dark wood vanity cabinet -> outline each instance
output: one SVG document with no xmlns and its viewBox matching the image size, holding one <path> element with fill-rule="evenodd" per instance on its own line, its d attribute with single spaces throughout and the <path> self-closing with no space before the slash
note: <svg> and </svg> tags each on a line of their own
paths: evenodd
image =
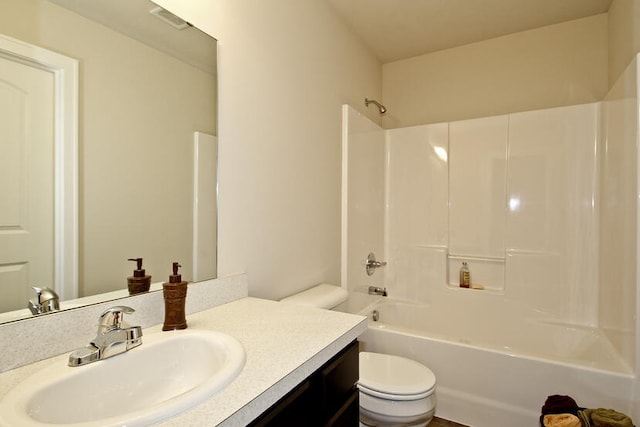
<svg viewBox="0 0 640 427">
<path fill-rule="evenodd" d="M 293 427 L 314 427 L 318 426 L 353 427 L 358 426 L 359 410 L 359 397 L 356 385 L 359 369 L 358 342 L 354 341 L 321 367 L 253 422 L 250 426 Z"/>
</svg>

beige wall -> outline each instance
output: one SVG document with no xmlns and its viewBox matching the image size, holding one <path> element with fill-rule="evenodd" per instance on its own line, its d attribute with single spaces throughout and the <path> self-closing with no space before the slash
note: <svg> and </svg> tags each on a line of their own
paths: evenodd
<svg viewBox="0 0 640 427">
<path fill-rule="evenodd" d="M 216 82 L 213 76 L 83 18 L 45 0 L 1 0 L 0 33 L 40 46 L 79 60 L 80 73 L 79 160 L 79 201 L 80 261 L 79 284 L 81 296 L 124 288 L 134 266 L 127 258 L 144 257 L 146 270 L 157 280 L 167 280 L 173 260 L 185 264 L 185 277 L 189 278 L 192 252 L 192 132 L 197 130 L 216 134 Z"/>
<path fill-rule="evenodd" d="M 614 0 L 611 5 L 608 14 L 608 26 L 609 30 L 608 35 L 609 63 L 608 73 L 609 75 L 609 86 L 612 87 L 634 57 L 637 52 L 640 52 L 640 1 L 636 0 Z"/>
<path fill-rule="evenodd" d="M 384 127 L 391 128 L 488 116 L 544 108 L 599 101 L 607 93 L 607 13 L 591 17 L 522 32 L 383 65 L 383 100 L 389 111 L 383 121 Z"/>
<path fill-rule="evenodd" d="M 374 109 L 364 110 L 364 97 L 380 98 L 380 64 L 349 32 L 324 0 L 274 0 L 270 2 L 250 0 L 192 0 L 159 0 L 159 4 L 180 15 L 218 39 L 219 57 L 219 180 L 219 275 L 248 272 L 251 296 L 279 298 L 322 281 L 339 282 L 340 272 L 341 104 L 348 103 L 376 118 Z"/>
<path fill-rule="evenodd" d="M 381 97 L 389 110 L 383 124 L 389 128 L 486 116 L 602 100 L 609 87 L 608 55 L 611 23 L 618 21 L 636 7 L 634 0 L 614 0 L 613 12 L 511 35 L 384 65 L 380 76 L 380 66 L 347 31 L 322 1 L 279 0 L 276 5 L 253 1 L 156 0 L 161 5 L 186 18 L 219 39 L 220 119 L 220 274 L 249 272 L 252 294 L 276 298 L 321 280 L 337 281 L 339 268 L 340 118 L 338 105 L 347 102 L 377 121 L 376 112 L 362 108 L 362 97 Z"/>
</svg>

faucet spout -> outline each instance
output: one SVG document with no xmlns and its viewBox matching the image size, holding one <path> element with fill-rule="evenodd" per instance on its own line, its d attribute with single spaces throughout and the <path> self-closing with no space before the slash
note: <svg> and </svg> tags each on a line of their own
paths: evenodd
<svg viewBox="0 0 640 427">
<path fill-rule="evenodd" d="M 68 366 L 79 366 L 94 362 L 100 359 L 100 354 L 99 349 L 91 344 L 90 344 L 85 347 L 78 349 L 74 351 L 69 355 L 69 359 Z"/>
<path fill-rule="evenodd" d="M 371 295 L 376 295 L 387 296 L 387 293 L 386 288 L 373 286 L 369 286 L 368 289 L 368 293 Z"/>
</svg>

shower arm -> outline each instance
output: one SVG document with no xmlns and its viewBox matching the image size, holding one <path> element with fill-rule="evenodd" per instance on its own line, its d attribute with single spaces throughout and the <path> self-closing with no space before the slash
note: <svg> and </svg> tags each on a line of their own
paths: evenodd
<svg viewBox="0 0 640 427">
<path fill-rule="evenodd" d="M 380 114 L 382 114 L 386 113 L 387 110 L 385 106 L 375 100 L 365 98 L 365 106 L 368 107 L 370 103 L 371 103 L 377 106 L 379 110 Z"/>
</svg>

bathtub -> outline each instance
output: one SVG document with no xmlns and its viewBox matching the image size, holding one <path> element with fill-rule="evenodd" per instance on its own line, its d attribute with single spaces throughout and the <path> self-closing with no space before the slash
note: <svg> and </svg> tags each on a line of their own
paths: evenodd
<svg viewBox="0 0 640 427">
<path fill-rule="evenodd" d="M 634 379 L 633 372 L 598 329 L 539 319 L 505 320 L 518 317 L 499 315 L 483 306 L 476 305 L 475 314 L 472 307 L 438 307 L 351 292 L 347 311 L 369 316 L 369 328 L 360 338 L 363 350 L 404 356 L 418 361 L 429 367 L 437 377 L 437 416 L 475 427 L 539 427 L 540 409 L 548 395 L 556 394 L 571 395 L 582 407 L 603 407 L 614 408 L 622 412 L 631 413 L 631 398 Z"/>
</svg>

